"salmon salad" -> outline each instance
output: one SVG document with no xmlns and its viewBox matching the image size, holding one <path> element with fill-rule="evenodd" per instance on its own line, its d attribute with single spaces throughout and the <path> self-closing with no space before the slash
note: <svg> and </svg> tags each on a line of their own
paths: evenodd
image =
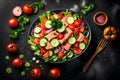
<svg viewBox="0 0 120 80">
<path fill-rule="evenodd" d="M 28 42 L 29 45 L 31 50 L 33 50 L 34 54 L 35 55 L 39 56 L 47 62 L 64 62 L 69 60 L 83 53 L 83 52 L 87 47 L 89 43 L 90 33 L 88 27 L 81 16 L 78 14 L 71 12 L 73 11 L 67 10 L 61 10 L 59 11 L 48 11 L 45 13 L 39 16 L 36 22 L 34 24 L 36 25 L 32 25 L 32 27 L 30 31 Z"/>
</svg>

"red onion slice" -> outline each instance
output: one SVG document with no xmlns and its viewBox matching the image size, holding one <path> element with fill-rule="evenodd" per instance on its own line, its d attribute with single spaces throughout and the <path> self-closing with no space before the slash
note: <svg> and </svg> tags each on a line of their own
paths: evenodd
<svg viewBox="0 0 120 80">
<path fill-rule="evenodd" d="M 45 33 L 49 33 L 54 29 L 49 29 L 45 31 Z"/>
</svg>

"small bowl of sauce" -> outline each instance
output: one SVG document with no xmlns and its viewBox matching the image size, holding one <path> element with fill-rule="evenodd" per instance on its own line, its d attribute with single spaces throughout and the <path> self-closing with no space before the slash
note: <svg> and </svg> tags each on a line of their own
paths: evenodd
<svg viewBox="0 0 120 80">
<path fill-rule="evenodd" d="M 102 12 L 99 12 L 95 13 L 95 14 L 93 19 L 96 24 L 100 26 L 102 26 L 106 24 L 108 20 L 108 17 L 106 13 Z"/>
</svg>

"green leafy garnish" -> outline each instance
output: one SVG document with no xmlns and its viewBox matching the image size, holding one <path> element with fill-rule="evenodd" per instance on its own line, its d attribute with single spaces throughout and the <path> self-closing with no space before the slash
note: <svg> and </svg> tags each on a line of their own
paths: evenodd
<svg viewBox="0 0 120 80">
<path fill-rule="evenodd" d="M 62 22 L 60 20 L 56 19 L 52 19 L 51 21 L 53 22 L 51 24 L 52 28 L 57 29 L 62 27 Z"/>
<path fill-rule="evenodd" d="M 34 13 L 36 13 L 40 10 L 38 9 L 44 9 L 44 3 L 42 2 L 36 2 L 32 4 L 29 6 L 34 8 Z"/>
<path fill-rule="evenodd" d="M 91 3 L 90 5 L 86 6 L 85 5 L 81 11 L 82 14 L 85 15 L 91 11 L 95 8 L 95 3 Z"/>
<path fill-rule="evenodd" d="M 25 29 L 25 25 L 29 22 L 29 18 L 28 18 L 24 16 L 19 16 L 17 19 L 19 23 L 19 28 L 17 29 L 15 29 L 11 31 L 9 37 L 12 39 L 14 39 L 19 38 L 17 37 L 21 34 L 23 34 L 23 32 Z"/>
<path fill-rule="evenodd" d="M 20 54 L 19 57 L 20 58 L 22 59 L 24 56 L 23 54 Z"/>
<path fill-rule="evenodd" d="M 62 14 L 65 16 L 69 14 L 71 14 L 71 13 L 67 8 L 65 11 L 61 11 L 61 15 Z"/>
</svg>

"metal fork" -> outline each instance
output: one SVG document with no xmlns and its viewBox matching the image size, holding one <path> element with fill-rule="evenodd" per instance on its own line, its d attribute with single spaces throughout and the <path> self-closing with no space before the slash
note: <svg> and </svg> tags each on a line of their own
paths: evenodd
<svg viewBox="0 0 120 80">
<path fill-rule="evenodd" d="M 97 46 L 96 50 L 92 57 L 90 59 L 83 67 L 83 72 L 85 73 L 88 69 L 90 65 L 96 56 L 105 48 L 109 41 L 105 40 L 106 39 L 101 39 Z"/>
</svg>

